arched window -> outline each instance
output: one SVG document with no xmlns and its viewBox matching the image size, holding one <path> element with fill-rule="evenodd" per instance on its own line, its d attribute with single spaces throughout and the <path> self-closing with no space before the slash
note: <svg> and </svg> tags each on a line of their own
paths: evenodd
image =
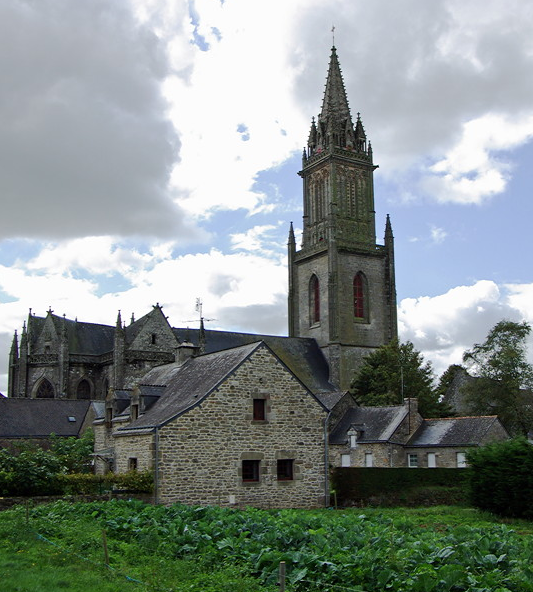
<svg viewBox="0 0 533 592">
<path fill-rule="evenodd" d="M 361 272 L 358 272 L 355 276 L 353 282 L 354 315 L 355 319 L 367 319 L 368 315 L 367 288 L 365 275 Z"/>
<path fill-rule="evenodd" d="M 309 287 L 309 310 L 310 324 L 312 325 L 320 322 L 320 288 L 319 281 L 316 275 L 313 274 L 310 280 Z"/>
<path fill-rule="evenodd" d="M 78 384 L 76 394 L 76 398 L 79 399 L 90 399 L 91 391 L 91 387 L 89 381 L 85 379 L 82 379 Z"/>
<path fill-rule="evenodd" d="M 54 389 L 51 383 L 47 379 L 43 379 L 39 385 L 36 394 L 36 398 L 54 398 Z"/>
</svg>

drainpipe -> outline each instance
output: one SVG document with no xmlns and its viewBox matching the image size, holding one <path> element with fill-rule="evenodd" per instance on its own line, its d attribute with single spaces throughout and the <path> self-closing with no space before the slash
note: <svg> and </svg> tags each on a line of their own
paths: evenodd
<svg viewBox="0 0 533 592">
<path fill-rule="evenodd" d="M 325 446 L 324 453 L 324 460 L 325 482 L 325 508 L 329 507 L 330 503 L 329 480 L 329 450 L 328 427 L 328 423 L 332 410 L 330 410 L 327 415 L 324 421 L 324 442 Z"/>
<path fill-rule="evenodd" d="M 156 506 L 159 502 L 159 429 L 157 425 L 155 428 L 155 451 L 154 474 L 154 503 Z"/>
</svg>

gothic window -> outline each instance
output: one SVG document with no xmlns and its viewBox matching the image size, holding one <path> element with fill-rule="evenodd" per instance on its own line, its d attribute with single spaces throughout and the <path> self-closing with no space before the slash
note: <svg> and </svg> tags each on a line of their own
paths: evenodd
<svg viewBox="0 0 533 592">
<path fill-rule="evenodd" d="M 353 282 L 354 317 L 357 319 L 368 319 L 367 285 L 366 278 L 362 272 L 358 272 L 355 276 Z"/>
<path fill-rule="evenodd" d="M 313 274 L 310 281 L 309 286 L 309 310 L 310 324 L 312 325 L 320 322 L 320 285 L 317 276 Z"/>
<path fill-rule="evenodd" d="M 79 399 L 90 399 L 91 391 L 91 387 L 89 382 L 85 378 L 78 383 L 78 384 L 76 392 L 76 398 Z"/>
<path fill-rule="evenodd" d="M 54 398 L 54 389 L 51 383 L 47 379 L 43 379 L 39 385 L 36 394 L 36 398 Z"/>
</svg>

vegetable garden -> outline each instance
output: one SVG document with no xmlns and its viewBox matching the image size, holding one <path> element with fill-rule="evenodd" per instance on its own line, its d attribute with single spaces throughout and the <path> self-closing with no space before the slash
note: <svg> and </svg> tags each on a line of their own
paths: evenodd
<svg viewBox="0 0 533 592">
<path fill-rule="evenodd" d="M 24 531 L 37 533 L 48 542 L 42 553 L 58 549 L 96 563 L 103 563 L 102 534 L 105 530 L 109 565 L 119 574 L 128 574 L 130 583 L 122 582 L 116 590 L 196 590 L 204 592 L 277 590 L 279 564 L 286 561 L 287 591 L 340 591 L 353 592 L 412 591 L 533 592 L 533 525 L 529 522 L 515 522 L 513 528 L 475 510 L 441 507 L 417 510 L 395 509 L 320 510 L 314 511 L 292 510 L 224 509 L 215 507 L 153 506 L 137 501 L 112 501 L 107 502 L 71 503 L 64 501 L 32 508 L 20 507 L 0 514 L 0 536 L 15 548 Z"/>
</svg>

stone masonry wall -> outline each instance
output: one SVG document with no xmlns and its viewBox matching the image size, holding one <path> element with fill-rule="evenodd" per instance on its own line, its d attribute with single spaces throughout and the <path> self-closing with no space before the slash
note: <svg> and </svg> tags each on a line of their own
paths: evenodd
<svg viewBox="0 0 533 592">
<path fill-rule="evenodd" d="M 159 439 L 159 501 L 166 504 L 181 502 L 193 504 L 248 505 L 260 507 L 319 507 L 324 505 L 324 454 L 323 423 L 327 414 L 323 408 L 266 347 L 256 351 L 225 381 L 199 405 L 179 418 L 160 428 Z M 242 482 L 242 460 L 260 460 L 259 482 Z M 294 480 L 277 481 L 277 459 L 294 459 Z M 266 399 L 267 421 L 253 421 L 253 400 L 257 398 Z M 134 439 L 117 438 L 117 457 L 124 457 L 134 448 L 139 449 Z M 125 466 L 125 459 L 116 462 L 121 469 Z"/>
</svg>

